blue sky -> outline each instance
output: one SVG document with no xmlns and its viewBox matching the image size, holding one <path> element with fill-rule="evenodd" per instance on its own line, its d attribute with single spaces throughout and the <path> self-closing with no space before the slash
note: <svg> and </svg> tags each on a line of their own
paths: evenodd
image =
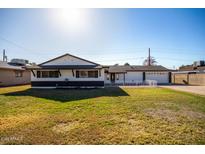
<svg viewBox="0 0 205 154">
<path fill-rule="evenodd" d="M 63 54 L 68 53 L 102 64 L 114 64 L 116 63 L 123 64 L 127 62 L 134 65 L 141 65 L 148 52 L 148 48 L 151 48 L 151 55 L 157 59 L 159 65 L 163 65 L 169 68 L 177 67 L 183 64 L 190 64 L 196 60 L 205 60 L 205 9 L 79 9 L 78 21 L 74 21 L 72 12 L 65 10 L 63 14 L 61 9 L 0 9 L 0 51 L 6 49 L 7 55 L 10 60 L 13 58 L 22 58 L 27 59 L 32 62 L 40 63 L 49 59 Z"/>
</svg>

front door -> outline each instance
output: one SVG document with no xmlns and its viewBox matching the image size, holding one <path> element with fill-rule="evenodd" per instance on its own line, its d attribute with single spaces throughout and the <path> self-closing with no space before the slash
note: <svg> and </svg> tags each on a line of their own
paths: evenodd
<svg viewBox="0 0 205 154">
<path fill-rule="evenodd" d="M 114 83 L 115 83 L 115 74 L 113 73 L 111 73 L 111 82 Z"/>
</svg>

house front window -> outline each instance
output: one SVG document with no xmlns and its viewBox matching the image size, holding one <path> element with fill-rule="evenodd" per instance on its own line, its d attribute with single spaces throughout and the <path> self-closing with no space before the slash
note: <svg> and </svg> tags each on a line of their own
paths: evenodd
<svg viewBox="0 0 205 154">
<path fill-rule="evenodd" d="M 59 72 L 57 71 L 37 71 L 37 78 L 58 78 L 59 76 Z"/>
<path fill-rule="evenodd" d="M 97 78 L 98 76 L 98 71 L 88 71 L 88 77 L 93 78 Z"/>
<path fill-rule="evenodd" d="M 107 80 L 109 80 L 110 76 L 110 74 L 107 74 L 106 78 L 107 76 Z"/>
<path fill-rule="evenodd" d="M 23 77 L 23 72 L 21 71 L 15 71 L 15 77 Z"/>
<path fill-rule="evenodd" d="M 41 73 L 42 76 L 40 77 L 44 78 L 48 78 L 49 76 L 49 71 L 42 71 L 42 75 Z"/>
<path fill-rule="evenodd" d="M 88 72 L 86 71 L 79 71 L 79 77 L 82 78 L 87 78 L 88 76 Z"/>
<path fill-rule="evenodd" d="M 58 78 L 59 76 L 59 72 L 57 71 L 49 71 L 49 77 L 54 78 Z"/>
<path fill-rule="evenodd" d="M 98 78 L 98 71 L 76 71 L 76 78 Z"/>
<path fill-rule="evenodd" d="M 119 80 L 119 74 L 116 74 L 116 80 Z"/>
</svg>

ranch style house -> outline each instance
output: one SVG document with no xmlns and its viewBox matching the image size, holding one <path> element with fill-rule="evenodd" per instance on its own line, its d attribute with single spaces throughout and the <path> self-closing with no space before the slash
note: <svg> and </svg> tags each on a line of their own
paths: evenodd
<svg viewBox="0 0 205 154">
<path fill-rule="evenodd" d="M 159 84 L 167 84 L 171 83 L 171 70 L 168 69 L 160 65 L 150 66 L 123 65 L 103 66 L 94 62 L 69 54 L 65 54 L 63 55 L 37 65 L 31 66 L 26 69 L 31 70 L 31 84 L 33 88 L 56 88 L 71 87 L 69 88 L 81 87 L 85 88 L 92 87 L 103 87 L 106 85 L 138 85 L 143 84 L 149 81 L 153 81 Z"/>
</svg>

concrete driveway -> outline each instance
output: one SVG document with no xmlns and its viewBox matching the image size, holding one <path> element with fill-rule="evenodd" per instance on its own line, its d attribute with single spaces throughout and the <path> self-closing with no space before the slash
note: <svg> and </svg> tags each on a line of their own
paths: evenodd
<svg viewBox="0 0 205 154">
<path fill-rule="evenodd" d="M 168 86 L 161 86 L 159 87 L 167 88 L 171 89 L 176 90 L 187 92 L 198 94 L 203 95 L 205 96 L 205 86 L 194 86 L 180 85 L 170 85 Z"/>
</svg>

